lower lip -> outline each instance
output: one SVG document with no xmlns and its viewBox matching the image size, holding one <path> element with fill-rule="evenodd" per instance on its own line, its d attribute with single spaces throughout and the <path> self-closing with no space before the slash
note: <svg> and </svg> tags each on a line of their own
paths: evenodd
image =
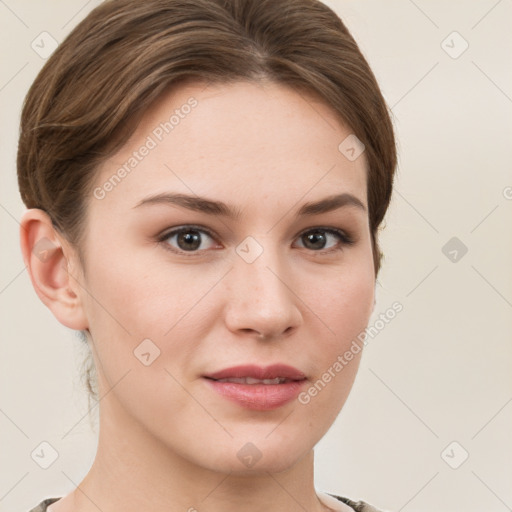
<svg viewBox="0 0 512 512">
<path fill-rule="evenodd" d="M 221 382 L 210 379 L 205 379 L 216 392 L 228 399 L 238 403 L 239 405 L 248 409 L 263 411 L 276 409 L 282 406 L 296 398 L 304 384 L 307 380 L 297 381 L 292 381 L 280 384 L 242 384 L 230 382 Z"/>
</svg>

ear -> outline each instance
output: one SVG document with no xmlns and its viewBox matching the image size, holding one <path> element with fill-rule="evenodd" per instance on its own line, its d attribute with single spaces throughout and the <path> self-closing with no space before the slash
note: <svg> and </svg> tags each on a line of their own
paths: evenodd
<svg viewBox="0 0 512 512">
<path fill-rule="evenodd" d="M 29 273 L 33 287 L 41 300 L 52 312 L 59 322 L 68 327 L 75 330 L 83 330 L 89 328 L 83 305 L 83 289 L 78 281 L 82 275 L 82 270 L 76 252 L 66 240 L 55 229 L 50 218 L 47 213 L 40 209 L 28 209 L 22 216 L 20 231 L 20 242 L 23 259 Z"/>
</svg>

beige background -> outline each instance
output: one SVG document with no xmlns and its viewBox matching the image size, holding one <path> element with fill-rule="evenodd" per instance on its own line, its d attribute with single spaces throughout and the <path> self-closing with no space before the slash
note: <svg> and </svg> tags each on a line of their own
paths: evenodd
<svg viewBox="0 0 512 512">
<path fill-rule="evenodd" d="M 371 502 L 394 512 L 460 511 L 469 512 L 512 510 L 512 341 L 512 67 L 511 1 L 403 0 L 341 1 L 328 1 L 347 24 L 373 68 L 392 111 L 399 141 L 400 161 L 395 196 L 381 237 L 386 257 L 379 282 L 375 320 L 397 300 L 405 308 L 369 342 L 352 395 L 331 430 L 317 447 L 316 488 Z M 22 261 L 18 241 L 18 221 L 23 210 L 16 183 L 15 158 L 19 114 L 23 98 L 44 61 L 30 45 L 44 30 L 59 42 L 98 2 L 77 0 L 43 2 L 2 0 L 0 4 L 0 36 L 2 63 L 0 72 L 1 162 L 0 212 L 2 255 L 0 282 L 1 339 L 0 376 L 0 511 L 25 512 L 45 497 L 66 495 L 86 473 L 95 455 L 96 435 L 88 422 L 86 396 L 78 377 L 82 357 L 76 335 L 59 324 L 35 295 Z M 57 449 L 59 458 L 45 471 L 29 455 L 44 440 Z M 460 247 L 444 245 L 455 236 Z M 461 257 L 460 244 L 466 245 L 468 252 Z"/>
</svg>

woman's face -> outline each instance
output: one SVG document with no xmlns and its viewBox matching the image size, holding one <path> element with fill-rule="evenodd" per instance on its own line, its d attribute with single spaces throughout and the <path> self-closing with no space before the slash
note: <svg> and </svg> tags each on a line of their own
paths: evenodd
<svg viewBox="0 0 512 512">
<path fill-rule="evenodd" d="M 283 471 L 308 453 L 330 427 L 350 392 L 361 356 L 352 343 L 365 328 L 373 308 L 375 279 L 368 219 L 364 152 L 359 158 L 349 129 L 339 123 L 330 109 L 313 98 L 281 85 L 246 83 L 224 85 L 187 84 L 162 98 L 146 115 L 127 144 L 101 167 L 88 202 L 87 234 L 84 246 L 86 273 L 82 278 L 81 298 L 92 342 L 102 395 L 113 388 L 101 401 L 103 420 L 125 436 L 135 431 L 142 444 L 151 443 L 198 466 L 224 472 Z M 313 204 L 341 194 L 346 198 L 314 208 Z M 286 381 L 263 383 L 262 378 L 284 377 Z M 265 371 L 274 364 L 295 368 L 295 373 L 278 367 Z M 258 378 L 231 382 L 212 378 Z M 352 359 L 343 355 L 352 348 Z M 250 365 L 254 368 L 230 369 Z"/>
</svg>

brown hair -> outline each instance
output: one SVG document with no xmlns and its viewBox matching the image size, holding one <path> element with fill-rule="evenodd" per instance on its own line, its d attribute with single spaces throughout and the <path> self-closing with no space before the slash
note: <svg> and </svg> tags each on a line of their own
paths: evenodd
<svg viewBox="0 0 512 512">
<path fill-rule="evenodd" d="M 378 230 L 390 202 L 397 158 L 393 129 L 389 112 L 373 73 L 349 31 L 333 10 L 316 0 L 138 0 L 108 0 L 92 11 L 67 37 L 48 60 L 29 90 L 23 107 L 17 161 L 19 186 L 23 202 L 29 208 L 40 208 L 48 213 L 55 227 L 79 250 L 86 224 L 85 198 L 90 197 L 95 171 L 101 163 L 123 145 L 148 107 L 165 91 L 186 80 L 226 83 L 234 81 L 268 79 L 314 95 L 332 108 L 365 146 L 369 219 L 376 276 L 382 257 L 378 243 Z"/>
</svg>

